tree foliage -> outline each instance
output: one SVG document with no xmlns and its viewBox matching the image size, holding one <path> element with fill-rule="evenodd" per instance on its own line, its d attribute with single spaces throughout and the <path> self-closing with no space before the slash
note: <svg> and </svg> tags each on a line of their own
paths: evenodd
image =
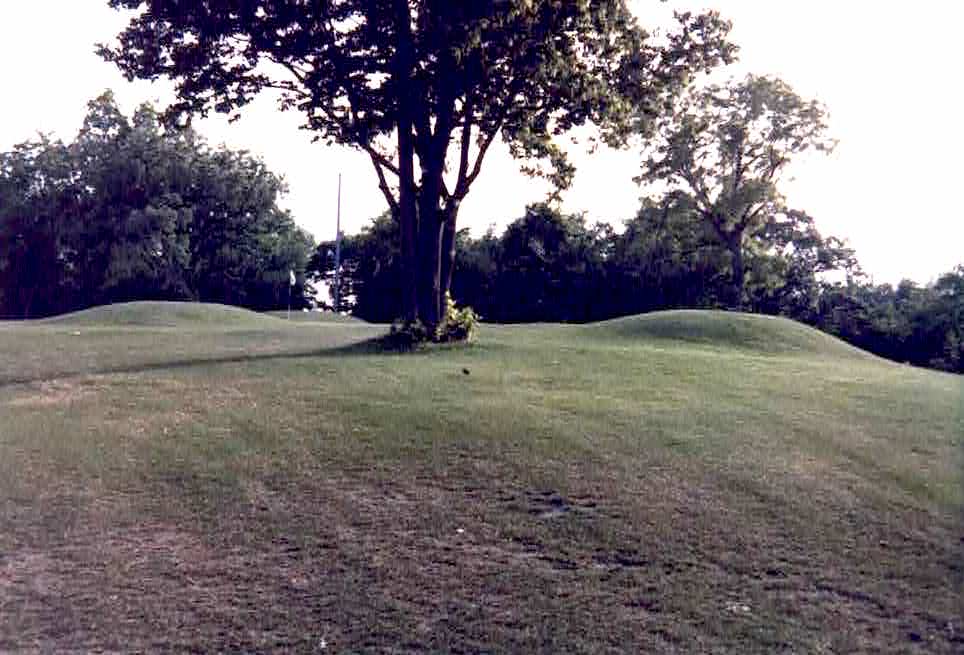
<svg viewBox="0 0 964 655">
<path fill-rule="evenodd" d="M 330 300 L 324 304 L 337 311 L 348 311 L 371 322 L 388 323 L 402 315 L 401 294 L 401 264 L 398 221 L 389 211 L 375 219 L 358 234 L 344 236 L 341 245 L 341 304 L 336 307 L 334 293 L 335 265 L 335 243 L 331 241 L 320 243 L 308 263 L 308 273 L 318 285 L 328 287 Z"/>
<path fill-rule="evenodd" d="M 601 127 L 601 138 L 618 145 L 635 131 L 647 131 L 685 85 L 690 75 L 732 58 L 735 48 L 725 39 L 730 26 L 714 13 L 678 15 L 678 30 L 656 39 L 636 23 L 624 0 L 561 2 L 554 0 L 500 0 L 493 2 L 452 2 L 448 0 L 319 0 L 209 1 L 195 4 L 174 0 L 109 0 L 110 6 L 138 11 L 114 47 L 102 47 L 100 52 L 132 78 L 176 80 L 178 100 L 171 108 L 171 116 L 203 114 L 213 110 L 234 115 L 266 88 L 278 93 L 282 109 L 298 110 L 317 139 L 351 145 L 368 153 L 386 200 L 398 222 L 403 315 L 437 324 L 454 266 L 458 207 L 479 174 L 490 145 L 501 136 L 515 156 L 528 160 L 525 171 L 544 176 L 563 189 L 574 171 L 554 137 L 589 121 Z"/>
<path fill-rule="evenodd" d="M 585 322 L 662 309 L 727 307 L 731 286 L 729 250 L 685 196 L 670 196 L 671 202 L 646 201 L 618 235 L 608 224 L 588 226 L 581 215 L 563 215 L 551 205 L 533 205 L 498 236 L 492 229 L 478 238 L 460 231 L 452 294 L 456 302 L 473 305 L 487 322 Z M 787 316 L 814 326 L 887 358 L 964 373 L 964 265 L 945 275 L 932 285 L 919 286 L 907 280 L 896 287 L 874 284 L 862 273 L 854 251 L 838 238 L 820 234 L 813 217 L 799 210 L 775 213 L 746 243 L 745 310 Z M 396 313 L 398 275 L 397 222 L 387 213 L 357 235 L 345 237 L 342 276 L 350 293 L 343 308 L 366 320 L 388 322 Z M 332 244 L 321 244 L 309 267 L 311 274 L 330 280 L 333 274 Z"/>
<path fill-rule="evenodd" d="M 732 285 L 727 299 L 729 306 L 742 307 L 746 269 L 744 255 L 756 236 L 765 230 L 772 217 L 785 210 L 783 199 L 777 188 L 779 178 L 793 158 L 809 150 L 829 152 L 835 144 L 825 136 L 827 126 L 825 112 L 819 103 L 802 99 L 786 83 L 774 78 L 750 75 L 742 81 L 693 89 L 681 97 L 676 111 L 663 117 L 659 122 L 656 141 L 638 179 L 643 182 L 666 184 L 676 194 L 685 195 L 688 203 L 712 229 L 729 254 Z"/>
<path fill-rule="evenodd" d="M 860 278 L 828 286 L 820 298 L 817 324 L 822 328 L 861 347 L 893 360 L 950 371 L 964 373 L 964 266 L 959 266 L 930 285 L 921 286 L 909 280 L 903 280 L 898 285 L 878 284 Z"/>
<path fill-rule="evenodd" d="M 144 104 L 130 119 L 121 113 L 109 92 L 91 102 L 82 129 L 75 140 L 67 144 L 44 137 L 21 144 L 0 155 L 0 314 L 12 317 L 44 316 L 97 304 L 136 299 L 192 299 L 241 305 L 259 309 L 276 308 L 287 304 L 290 269 L 303 271 L 314 242 L 276 203 L 285 186 L 256 159 L 242 152 L 210 148 L 192 132 L 164 130 L 154 109 Z M 294 289 L 295 306 L 307 303 L 303 284 Z"/>
</svg>

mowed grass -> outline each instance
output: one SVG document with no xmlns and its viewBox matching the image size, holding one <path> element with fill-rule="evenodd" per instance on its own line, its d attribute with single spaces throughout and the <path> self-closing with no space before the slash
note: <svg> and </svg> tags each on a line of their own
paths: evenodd
<svg viewBox="0 0 964 655">
<path fill-rule="evenodd" d="M 298 311 L 292 310 L 290 313 L 286 311 L 277 311 L 267 312 L 271 316 L 292 321 L 326 323 L 363 324 L 366 322 L 349 315 L 344 315 L 329 311 Z"/>
<path fill-rule="evenodd" d="M 885 362 L 790 321 L 710 312 L 670 312 L 586 326 L 484 326 L 476 344 L 409 354 L 383 352 L 366 342 L 384 329 L 360 323 L 296 322 L 255 315 L 165 319 L 165 305 L 142 304 L 122 324 L 104 313 L 98 320 L 0 324 L 0 651 L 477 652 L 958 652 L 964 647 L 962 552 L 964 379 Z"/>
<path fill-rule="evenodd" d="M 0 384 L 49 380 L 64 376 L 186 367 L 205 362 L 224 362 L 306 355 L 347 347 L 373 338 L 385 332 L 383 327 L 341 317 L 329 321 L 320 319 L 311 324 L 222 305 L 173 302 L 134 302 L 96 308 L 45 320 L 21 322 L 0 321 Z"/>
</svg>

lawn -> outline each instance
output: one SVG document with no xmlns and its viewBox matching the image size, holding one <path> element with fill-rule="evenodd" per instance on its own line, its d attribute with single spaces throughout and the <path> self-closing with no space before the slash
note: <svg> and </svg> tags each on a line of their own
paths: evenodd
<svg viewBox="0 0 964 655">
<path fill-rule="evenodd" d="M 0 651 L 455 652 L 946 652 L 963 651 L 964 378 L 885 362 L 788 320 L 709 312 L 669 312 L 586 326 L 483 326 L 476 344 L 401 354 L 382 351 L 368 342 L 385 329 L 357 321 L 291 320 L 221 307 L 139 304 L 100 309 L 51 321 L 0 324 Z"/>
</svg>

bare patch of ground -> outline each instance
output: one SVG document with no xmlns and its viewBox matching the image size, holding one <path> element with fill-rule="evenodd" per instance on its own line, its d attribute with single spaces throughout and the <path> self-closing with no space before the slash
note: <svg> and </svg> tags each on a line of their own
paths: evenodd
<svg viewBox="0 0 964 655">
<path fill-rule="evenodd" d="M 434 481 L 401 469 L 386 477 L 337 476 L 298 481 L 269 477 L 245 481 L 242 499 L 210 524 L 169 511 L 163 522 L 131 509 L 125 499 L 80 502 L 69 528 L 58 534 L 48 529 L 67 502 L 51 502 L 40 516 L 17 515 L 16 541 L 0 558 L 0 650 L 63 649 L 135 651 L 358 652 L 478 652 L 494 648 L 530 652 L 688 652 L 709 648 L 747 652 L 958 652 L 963 643 L 949 580 L 952 548 L 941 525 L 917 526 L 898 541 L 887 523 L 849 528 L 847 546 L 830 552 L 792 524 L 754 519 L 755 509 L 726 506 L 719 487 L 639 482 L 628 495 L 588 470 L 564 492 L 452 476 Z"/>
<path fill-rule="evenodd" d="M 77 381 L 63 380 L 49 380 L 28 385 L 28 391 L 16 396 L 7 402 L 12 407 L 37 408 L 45 408 L 55 406 L 61 406 L 80 401 L 94 393 L 94 389 Z"/>
</svg>

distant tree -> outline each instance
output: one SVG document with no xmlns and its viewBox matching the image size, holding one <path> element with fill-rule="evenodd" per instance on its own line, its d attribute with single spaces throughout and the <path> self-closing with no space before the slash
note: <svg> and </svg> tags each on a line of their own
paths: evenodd
<svg viewBox="0 0 964 655">
<path fill-rule="evenodd" d="M 341 311 L 351 311 L 354 315 L 367 321 L 383 323 L 390 322 L 399 316 L 402 310 L 400 289 L 402 282 L 397 219 L 389 212 L 376 218 L 357 235 L 347 235 L 342 239 L 340 268 L 341 306 L 334 307 L 335 242 L 322 242 L 315 251 L 308 265 L 309 273 L 328 287 L 330 301 L 329 306 Z"/>
<path fill-rule="evenodd" d="M 964 266 L 959 266 L 955 270 L 943 275 L 933 284 L 922 286 L 910 280 L 902 280 L 896 287 L 889 284 L 876 284 L 859 276 L 844 283 L 827 284 L 821 292 L 815 325 L 862 348 L 893 360 L 955 372 L 964 373 Z"/>
<path fill-rule="evenodd" d="M 279 92 L 282 109 L 298 109 L 317 138 L 358 147 L 370 156 L 383 194 L 399 224 L 404 317 L 423 320 L 433 333 L 454 267 L 458 207 L 479 175 L 486 152 L 500 134 L 514 155 L 550 164 L 526 166 L 526 172 L 544 175 L 560 189 L 568 185 L 574 170 L 552 138 L 588 121 L 602 127 L 602 137 L 611 144 L 622 143 L 633 127 L 647 126 L 685 85 L 690 75 L 731 59 L 736 48 L 725 40 L 730 26 L 714 13 L 678 15 L 679 31 L 658 40 L 638 26 L 625 1 L 561 2 L 554 0 L 500 0 L 496 2 L 452 2 L 448 0 L 360 0 L 185 3 L 180 0 L 108 0 L 111 7 L 138 10 L 115 47 L 101 47 L 101 54 L 132 78 L 177 80 L 177 101 L 171 115 L 223 112 L 234 115 L 265 88 Z"/>
<path fill-rule="evenodd" d="M 802 211 L 784 210 L 770 216 L 757 234 L 748 265 L 747 307 L 758 312 L 784 315 L 809 323 L 815 320 L 819 297 L 830 275 L 845 279 L 857 279 L 863 275 L 853 249 L 840 239 L 832 236 L 824 238 L 817 229 L 813 217 Z"/>
<path fill-rule="evenodd" d="M 235 287 L 241 291 L 238 297 L 238 304 L 261 311 L 283 308 L 290 304 L 293 309 L 308 308 L 312 303 L 313 288 L 307 277 L 307 262 L 315 247 L 314 238 L 297 225 L 290 213 L 275 207 L 264 215 L 255 232 L 249 236 L 252 244 L 237 258 L 240 283 Z M 290 284 L 290 274 L 295 272 L 295 285 Z"/>
<path fill-rule="evenodd" d="M 257 160 L 244 153 L 211 149 L 191 131 L 165 131 L 152 107 L 144 104 L 130 119 L 122 114 L 109 91 L 90 103 L 82 129 L 70 145 L 44 138 L 19 145 L 0 156 L 0 315 L 23 317 L 43 316 L 97 304 L 136 299 L 196 299 L 268 309 L 287 305 L 290 269 L 297 271 L 303 283 L 303 270 L 314 242 L 276 203 L 285 185 Z M 292 297 L 296 308 L 306 304 L 304 284 L 298 284 Z"/>
<path fill-rule="evenodd" d="M 586 321 L 602 313 L 605 267 L 597 233 L 587 228 L 583 215 L 563 215 L 550 205 L 540 203 L 528 207 L 524 216 L 511 223 L 504 232 L 499 249 L 500 261 L 496 286 L 500 320 L 511 322 L 550 321 Z"/>
<path fill-rule="evenodd" d="M 962 344 L 964 340 L 964 267 L 960 266 L 952 272 L 942 275 L 935 283 L 921 287 L 909 281 L 902 281 L 894 291 L 895 313 L 898 317 L 900 327 L 898 344 L 901 349 L 900 357 L 905 361 L 950 371 L 964 372 L 964 364 Z"/>
<path fill-rule="evenodd" d="M 689 196 L 693 207 L 712 229 L 730 255 L 731 286 L 727 302 L 734 308 L 742 308 L 746 272 L 745 255 L 747 246 L 773 216 L 785 208 L 776 184 L 793 157 L 808 150 L 830 151 L 834 144 L 826 135 L 825 111 L 817 102 L 801 99 L 786 83 L 773 78 L 750 75 L 740 82 L 732 82 L 725 86 L 713 85 L 693 90 L 682 97 L 675 112 L 659 120 L 657 138 L 638 181 L 663 183 Z"/>
<path fill-rule="evenodd" d="M 927 312 L 935 318 L 931 333 L 933 341 L 941 343 L 940 352 L 931 357 L 930 364 L 946 370 L 964 373 L 964 264 L 960 264 L 952 271 L 941 276 L 931 289 L 933 296 L 931 312 Z M 944 338 L 938 338 L 942 332 Z"/>
<path fill-rule="evenodd" d="M 287 296 L 290 270 L 295 270 L 300 279 L 314 245 L 313 239 L 294 224 L 293 218 L 277 206 L 278 197 L 285 189 L 282 180 L 268 170 L 261 161 L 244 152 L 233 152 L 223 149 L 206 154 L 195 167 L 196 191 L 192 199 L 194 214 L 190 251 L 193 286 L 199 298 L 262 309 L 284 306 Z M 303 305 L 300 284 L 294 297 L 296 307 Z"/>
<path fill-rule="evenodd" d="M 502 319 L 503 314 L 498 284 L 500 268 L 502 264 L 501 241 L 491 226 L 480 238 L 474 239 L 466 228 L 457 233 L 457 252 L 452 285 L 452 296 L 459 303 L 475 308 L 483 319 L 496 322 Z"/>
<path fill-rule="evenodd" d="M 66 248 L 72 227 L 79 219 L 79 192 L 70 147 L 42 135 L 38 140 L 17 145 L 10 152 L 0 153 L 0 302 L 0 316 L 23 318 L 54 313 L 73 295 L 70 265 Z"/>
<path fill-rule="evenodd" d="M 69 265 L 77 299 L 85 305 L 136 299 L 187 299 L 192 297 L 190 274 L 190 226 L 193 216 L 191 174 L 198 160 L 197 145 L 187 137 L 167 135 L 161 130 L 154 109 L 144 104 L 129 118 L 123 115 L 109 91 L 88 104 L 88 113 L 78 136 L 71 145 L 71 169 L 79 187 L 75 197 L 82 220 L 71 222 L 63 256 Z"/>
<path fill-rule="evenodd" d="M 644 199 L 638 214 L 626 223 L 626 229 L 615 240 L 614 254 L 610 263 L 610 282 L 617 297 L 613 311 L 616 315 L 682 307 L 717 307 L 725 279 L 725 266 L 715 234 L 697 212 L 690 197 L 683 194 L 668 194 L 662 197 Z"/>
</svg>

